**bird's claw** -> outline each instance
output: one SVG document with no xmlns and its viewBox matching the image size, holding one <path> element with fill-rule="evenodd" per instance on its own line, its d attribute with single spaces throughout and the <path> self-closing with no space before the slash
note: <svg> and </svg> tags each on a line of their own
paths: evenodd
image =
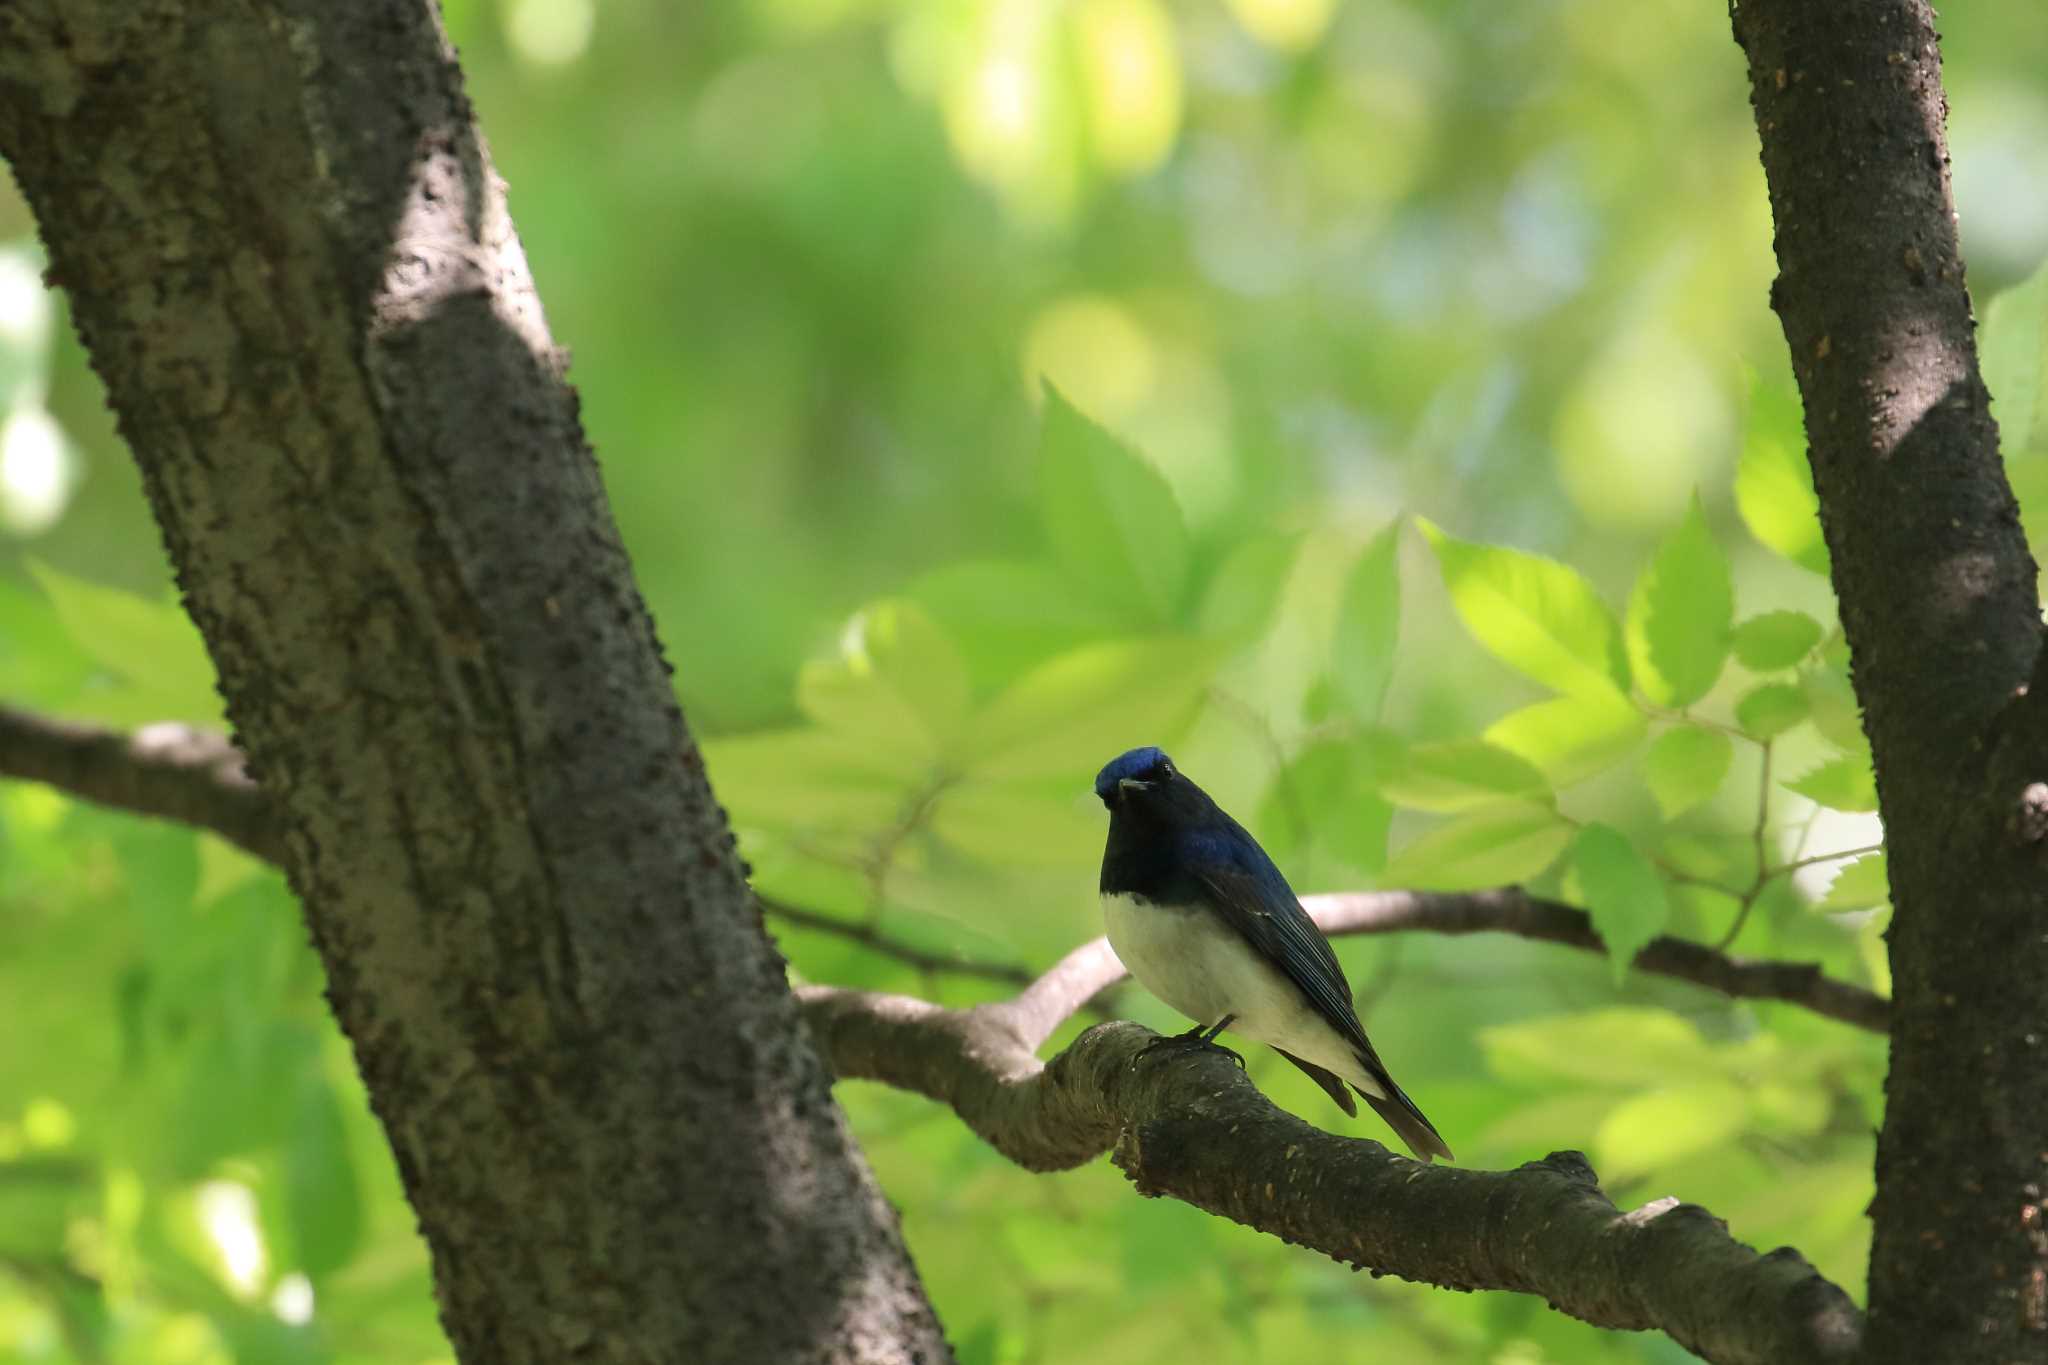
<svg viewBox="0 0 2048 1365">
<path fill-rule="evenodd" d="M 1245 1069 L 1246 1064 L 1241 1054 L 1215 1041 L 1212 1031 L 1197 1027 L 1182 1034 L 1156 1037 L 1139 1050 L 1134 1059 L 1134 1063 L 1158 1049 L 1171 1047 L 1176 1048 L 1192 1048 L 1214 1050 L 1228 1057 L 1241 1071 Z"/>
</svg>

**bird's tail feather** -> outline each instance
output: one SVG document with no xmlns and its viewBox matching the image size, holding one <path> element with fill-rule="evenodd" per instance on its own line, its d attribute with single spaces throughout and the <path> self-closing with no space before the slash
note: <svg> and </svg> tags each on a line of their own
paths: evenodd
<svg viewBox="0 0 2048 1365">
<path fill-rule="evenodd" d="M 1360 1087 L 1359 1093 L 1373 1109 L 1400 1137 L 1416 1158 L 1426 1163 L 1438 1157 L 1453 1161 L 1452 1152 L 1427 1118 L 1407 1095 L 1388 1080 L 1389 1097 L 1376 1096 Z"/>
<path fill-rule="evenodd" d="M 1275 1046 L 1273 1050 L 1306 1074 L 1320 1086 L 1339 1106 L 1349 1116 L 1355 1116 L 1357 1112 L 1356 1106 L 1343 1082 L 1335 1073 Z"/>
</svg>

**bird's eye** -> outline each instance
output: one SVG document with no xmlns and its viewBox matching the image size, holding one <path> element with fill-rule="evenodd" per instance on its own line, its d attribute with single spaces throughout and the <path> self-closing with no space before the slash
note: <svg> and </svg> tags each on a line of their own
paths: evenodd
<svg viewBox="0 0 2048 1365">
<path fill-rule="evenodd" d="M 1170 778 L 1175 775 L 1175 770 L 1170 760 L 1162 759 L 1159 768 L 1160 772 L 1163 777 Z"/>
</svg>

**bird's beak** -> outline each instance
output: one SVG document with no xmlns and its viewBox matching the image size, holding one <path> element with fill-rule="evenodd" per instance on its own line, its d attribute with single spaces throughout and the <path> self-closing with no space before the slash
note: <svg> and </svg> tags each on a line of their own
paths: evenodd
<svg viewBox="0 0 2048 1365">
<path fill-rule="evenodd" d="M 1118 780 L 1119 795 L 1131 791 L 1141 791 L 1149 789 L 1153 784 L 1133 778 L 1126 778 Z"/>
</svg>

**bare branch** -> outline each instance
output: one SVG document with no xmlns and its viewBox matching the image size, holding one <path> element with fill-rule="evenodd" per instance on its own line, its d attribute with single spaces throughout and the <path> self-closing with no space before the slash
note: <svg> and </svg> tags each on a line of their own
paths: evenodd
<svg viewBox="0 0 2048 1365">
<path fill-rule="evenodd" d="M 1504 1173 L 1420 1165 L 1373 1142 L 1326 1133 L 1271 1105 L 1235 1067 L 1212 1052 L 1143 1052 L 1153 1033 L 1128 1021 L 1097 1025 L 1043 1066 L 1034 1055 L 1059 1004 L 1068 1009 L 1117 968 L 1099 940 L 1076 951 L 1015 1001 L 954 1012 L 905 997 L 814 987 L 799 992 L 814 1036 L 839 1076 L 877 1080 L 947 1103 L 979 1135 L 1020 1166 L 1036 1171 L 1073 1168 L 1106 1151 L 1145 1196 L 1170 1196 L 1362 1269 L 1456 1289 L 1502 1289 L 1541 1295 L 1559 1310 L 1603 1328 L 1664 1331 L 1706 1359 L 1723 1362 L 1837 1362 L 1852 1359 L 1862 1338 L 1862 1317 L 1846 1295 L 1788 1247 L 1761 1256 L 1729 1236 L 1724 1224 L 1701 1207 L 1666 1198 L 1624 1214 L 1607 1199 L 1582 1155 L 1564 1151 Z"/>
<path fill-rule="evenodd" d="M 1393 891 L 1306 896 L 1302 903 L 1330 936 L 1421 928 L 1444 934 L 1500 932 L 1604 954 L 1606 950 L 1585 911 L 1509 888 L 1462 894 Z M 1870 990 L 1825 975 L 1816 963 L 1736 958 L 1689 940 L 1659 935 L 1635 956 L 1633 969 L 1688 982 L 1736 998 L 1779 1000 L 1881 1034 L 1888 1029 L 1890 1002 Z"/>
<path fill-rule="evenodd" d="M 128 734 L 44 717 L 0 705 L 0 774 L 42 782 L 96 803 L 211 830 L 266 861 L 280 862 L 283 849 L 270 804 L 247 775 L 241 754 L 225 736 L 174 723 L 157 723 Z"/>
<path fill-rule="evenodd" d="M 277 862 L 282 845 L 266 806 L 227 740 L 181 726 L 151 726 L 130 736 L 0 708 L 0 774 L 41 781 L 102 804 L 212 829 L 261 857 Z M 1445 934 L 1501 932 L 1596 953 L 1606 952 L 1585 911 L 1509 889 L 1467 893 L 1389 891 L 1308 896 L 1302 902 L 1326 933 L 1334 936 L 1414 930 Z M 1689 982 L 1731 997 L 1783 1001 L 1870 1031 L 1888 1028 L 1889 1002 L 1869 990 L 1827 976 L 1813 963 L 1738 959 L 1687 940 L 1660 935 L 1632 963 L 1637 970 Z M 898 942 L 873 929 L 765 897 L 762 908 L 791 922 L 846 937 L 921 970 L 954 972 L 1028 987 L 1011 1006 L 1036 1029 L 1032 1047 L 1125 974 L 1101 939 L 1078 948 L 1036 981 L 1020 966 L 953 959 Z"/>
</svg>

